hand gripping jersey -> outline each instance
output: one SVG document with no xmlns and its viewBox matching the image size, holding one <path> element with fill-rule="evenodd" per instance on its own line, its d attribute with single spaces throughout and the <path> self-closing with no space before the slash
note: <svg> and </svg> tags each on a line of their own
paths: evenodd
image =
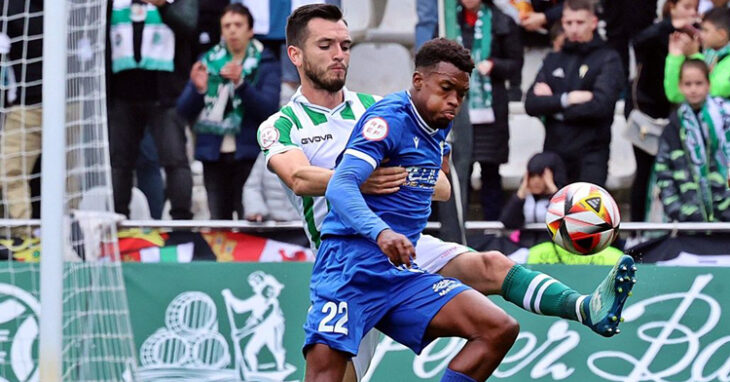
<svg viewBox="0 0 730 382">
<path fill-rule="evenodd" d="M 343 151 L 355 124 L 370 106 L 374 104 L 380 97 L 350 91 L 343 87 L 344 102 L 331 110 L 311 103 L 302 95 L 301 90 L 297 91 L 290 101 L 261 125 L 258 132 L 258 140 L 267 161 L 274 155 L 294 149 L 302 150 L 312 165 L 328 169 L 334 169 L 338 157 Z M 285 187 L 288 196 L 303 218 L 304 227 L 315 254 L 320 244 L 320 227 L 329 209 L 324 197 L 297 196 L 293 191 Z"/>
</svg>

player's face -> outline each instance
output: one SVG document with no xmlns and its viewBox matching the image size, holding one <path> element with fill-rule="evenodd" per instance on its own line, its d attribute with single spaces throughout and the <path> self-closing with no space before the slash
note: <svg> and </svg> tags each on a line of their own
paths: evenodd
<svg viewBox="0 0 730 382">
<path fill-rule="evenodd" d="M 708 94 L 710 85 L 703 71 L 697 68 L 691 67 L 687 67 L 683 69 L 679 85 L 680 90 L 685 97 L 688 103 L 693 107 L 697 108 L 703 105 Z"/>
<path fill-rule="evenodd" d="M 566 38 L 568 41 L 580 43 L 592 40 L 594 31 L 597 27 L 598 20 L 596 16 L 587 10 L 575 10 L 565 7 L 563 11 L 562 20 L 562 24 Z"/>
<path fill-rule="evenodd" d="M 248 23 L 248 20 L 243 15 L 233 12 L 228 12 L 221 17 L 221 35 L 229 50 L 236 52 L 240 52 L 244 50 L 253 36 L 253 31 Z"/>
<path fill-rule="evenodd" d="M 455 117 L 469 89 L 469 75 L 450 63 L 441 62 L 435 66 L 426 69 L 422 72 L 415 72 L 413 78 L 413 99 L 419 112 L 429 125 L 438 128 L 446 128 Z"/>
<path fill-rule="evenodd" d="M 295 47 L 296 53 L 291 55 L 292 61 L 299 68 L 314 87 L 334 93 L 342 89 L 345 83 L 350 56 L 350 48 L 352 41 L 346 25 L 341 19 L 337 22 L 318 18 L 308 21 L 308 35 L 301 50 Z"/>
</svg>

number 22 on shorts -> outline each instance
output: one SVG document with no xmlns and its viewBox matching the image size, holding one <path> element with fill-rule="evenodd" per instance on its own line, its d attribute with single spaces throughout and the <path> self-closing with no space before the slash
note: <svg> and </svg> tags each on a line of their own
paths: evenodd
<svg viewBox="0 0 730 382">
<path fill-rule="evenodd" d="M 321 310 L 326 316 L 321 320 L 317 330 L 321 332 L 339 333 L 344 335 L 348 335 L 348 330 L 346 326 L 348 319 L 348 303 L 343 301 L 338 304 L 330 301 L 324 304 Z M 340 317 L 333 326 L 329 323 L 338 316 Z"/>
</svg>

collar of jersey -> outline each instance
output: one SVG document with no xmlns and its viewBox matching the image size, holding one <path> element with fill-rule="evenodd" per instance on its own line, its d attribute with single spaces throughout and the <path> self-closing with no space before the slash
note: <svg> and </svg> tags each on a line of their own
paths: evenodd
<svg viewBox="0 0 730 382">
<path fill-rule="evenodd" d="M 412 100 L 410 92 L 406 91 L 411 107 L 416 117 L 417 123 L 421 129 L 425 131 L 428 135 L 435 135 L 438 130 L 430 127 L 420 115 Z"/>
<path fill-rule="evenodd" d="M 357 96 L 354 92 L 350 92 L 347 88 L 343 86 L 342 90 L 344 93 L 344 101 L 332 109 L 329 109 L 325 107 L 311 103 L 308 100 L 301 92 L 301 85 L 291 99 L 295 103 L 299 103 L 308 107 L 315 110 L 328 114 L 335 114 L 339 112 L 345 105 L 351 103 L 355 101 Z"/>
</svg>

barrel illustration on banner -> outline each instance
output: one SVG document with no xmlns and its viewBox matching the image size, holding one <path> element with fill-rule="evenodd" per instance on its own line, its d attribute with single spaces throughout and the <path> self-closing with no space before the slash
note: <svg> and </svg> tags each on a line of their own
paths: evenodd
<svg viewBox="0 0 730 382">
<path fill-rule="evenodd" d="M 284 347 L 285 320 L 278 298 L 284 285 L 271 275 L 260 271 L 253 271 L 246 279 L 254 294 L 244 299 L 236 298 L 229 289 L 223 289 L 221 293 L 231 330 L 228 340 L 219 331 L 217 304 L 210 295 L 200 291 L 187 291 L 179 294 L 167 305 L 164 317 L 164 327 L 159 328 L 142 343 L 139 354 L 141 366 L 138 377 L 140 381 L 237 381 L 283 381 L 298 369 L 286 361 L 286 351 Z M 260 355 L 265 348 L 268 357 Z M 232 366 L 231 355 L 236 361 Z M 273 358 L 274 362 L 268 362 L 267 358 Z M 229 344 L 233 346 L 232 353 Z"/>
</svg>

